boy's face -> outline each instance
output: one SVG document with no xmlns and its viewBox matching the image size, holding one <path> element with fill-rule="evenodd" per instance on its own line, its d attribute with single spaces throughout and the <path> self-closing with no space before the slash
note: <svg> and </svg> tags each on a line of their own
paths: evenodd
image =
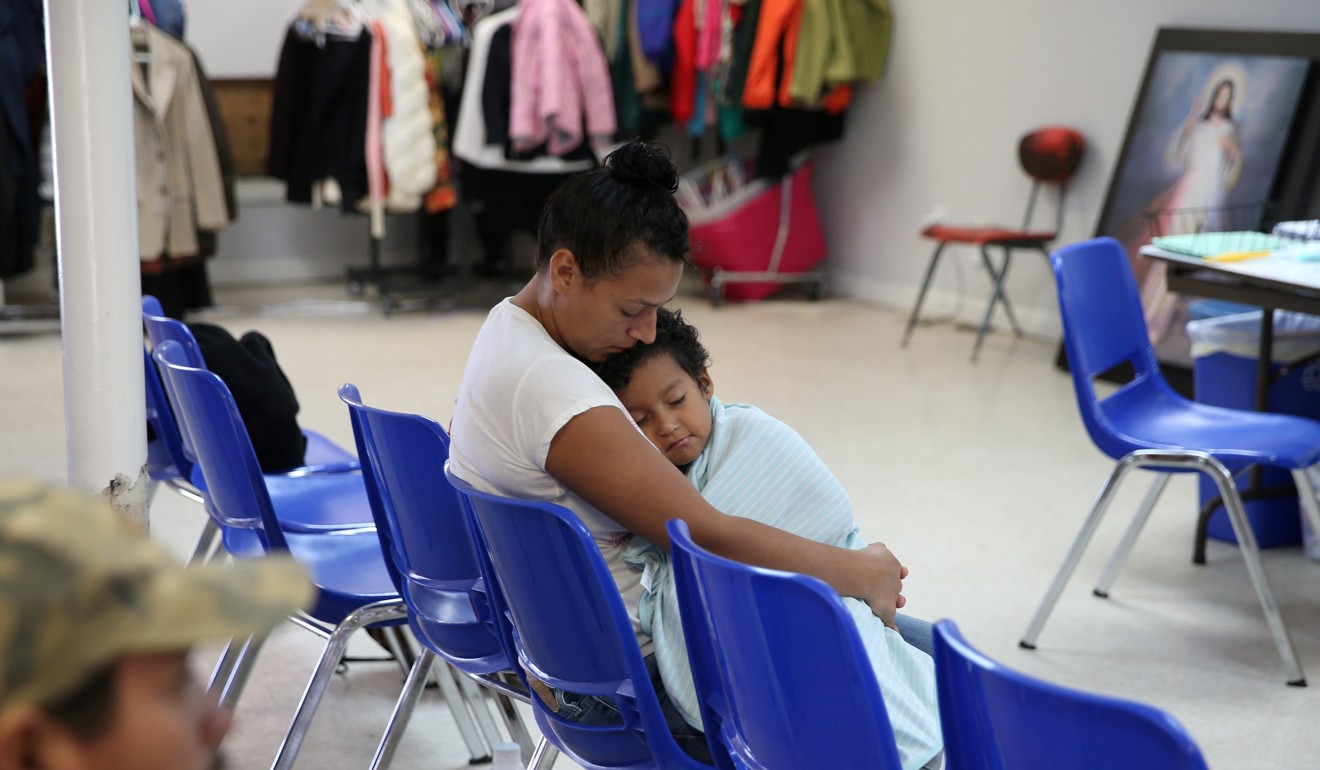
<svg viewBox="0 0 1320 770">
<path fill-rule="evenodd" d="M 695 460 L 705 448 L 711 433 L 711 418 L 708 400 L 712 390 L 711 380 L 705 372 L 695 381 L 667 352 L 650 357 L 633 371 L 628 386 L 619 391 L 618 396 L 630 415 L 648 438 L 675 465 L 684 466 Z"/>
<path fill-rule="evenodd" d="M 129 654 L 116 662 L 113 709 L 105 729 L 90 739 L 81 739 L 48 722 L 39 722 L 45 726 L 30 733 L 36 767 L 58 770 L 208 770 L 220 766 L 217 757 L 218 746 L 231 725 L 230 712 L 205 693 L 188 668 L 186 652 Z"/>
</svg>

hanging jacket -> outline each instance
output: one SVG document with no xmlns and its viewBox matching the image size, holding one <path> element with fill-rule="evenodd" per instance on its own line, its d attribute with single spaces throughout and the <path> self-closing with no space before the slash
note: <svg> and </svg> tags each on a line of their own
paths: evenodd
<svg viewBox="0 0 1320 770">
<path fill-rule="evenodd" d="M 742 99 L 743 105 L 749 109 L 767 109 L 777 103 L 786 107 L 791 102 L 788 93 L 789 76 L 779 77 L 780 73 L 792 73 L 796 53 L 804 0 L 763 0 L 757 26 Z"/>
<path fill-rule="evenodd" d="M 423 196 L 436 184 L 435 143 L 429 103 L 429 91 L 419 39 L 404 0 L 381 0 L 377 7 L 376 19 L 385 34 L 385 45 L 391 112 L 384 116 L 381 128 L 385 169 L 389 180 L 386 205 L 394 211 L 411 211 L 420 208 Z"/>
<path fill-rule="evenodd" d="M 0 161 L 0 279 L 21 274 L 34 268 L 33 248 L 38 241 L 41 203 L 38 192 L 40 173 L 32 119 L 25 93 L 44 68 L 42 4 L 39 0 L 22 0 L 0 3 L 0 153 L 4 154 Z"/>
<path fill-rule="evenodd" d="M 795 104 L 816 105 L 832 86 L 845 83 L 874 81 L 882 74 L 891 38 L 891 21 L 887 0 L 805 0 L 798 45 L 788 95 Z"/>
<path fill-rule="evenodd" d="M 198 229 L 217 230 L 229 223 L 218 157 L 191 52 L 186 46 L 153 27 L 142 25 L 131 28 L 149 57 L 146 75 L 138 63 L 130 60 L 134 107 L 134 120 L 140 257 L 143 262 L 155 262 L 163 255 L 190 256 L 198 254 Z"/>
<path fill-rule="evenodd" d="M 523 0 L 521 12 L 515 21 L 512 60 L 510 134 L 514 150 L 521 151 L 546 143 L 550 154 L 562 155 L 582 144 L 586 134 L 603 142 L 610 142 L 617 127 L 608 67 L 596 32 L 580 6 L 573 0 Z"/>
<path fill-rule="evenodd" d="M 286 182 L 286 199 L 292 202 L 311 203 L 313 184 L 332 177 L 343 192 L 343 209 L 350 212 L 368 192 L 365 145 L 372 36 L 366 29 L 351 40 L 328 35 L 320 46 L 316 40 L 304 39 L 292 25 L 286 35 L 276 72 L 272 105 L 267 169 L 271 175 Z"/>
<path fill-rule="evenodd" d="M 483 18 L 472 28 L 472 44 L 466 70 L 461 100 L 454 126 L 451 149 L 453 156 L 472 166 L 482 169 L 533 174 L 561 175 L 591 169 L 595 163 L 592 159 L 570 161 L 559 157 L 544 155 L 529 160 L 507 159 L 503 143 L 490 141 L 483 99 L 485 95 L 496 96 L 494 88 L 487 89 L 486 84 L 493 39 L 500 30 L 505 30 L 520 13 L 521 7 L 515 6 Z M 465 178 L 464 194 L 468 194 L 470 186 Z M 505 79 L 505 91 L 507 97 L 509 80 Z M 502 122 L 507 123 L 507 107 Z"/>
</svg>

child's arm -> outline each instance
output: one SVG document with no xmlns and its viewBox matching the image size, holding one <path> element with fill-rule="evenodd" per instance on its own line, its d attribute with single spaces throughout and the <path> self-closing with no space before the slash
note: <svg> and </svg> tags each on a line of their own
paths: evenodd
<svg viewBox="0 0 1320 770">
<path fill-rule="evenodd" d="M 595 407 L 572 418 L 553 438 L 546 462 L 547 470 L 579 496 L 625 528 L 668 550 L 666 522 L 674 517 L 686 520 L 695 542 L 714 553 L 749 564 L 811 575 L 825 581 L 841 594 L 861 599 L 887 624 L 892 624 L 895 611 L 906 602 L 900 593 L 906 570 L 882 543 L 857 551 L 820 544 L 745 518 L 727 515 L 710 506 L 690 483 L 636 429 L 622 412 L 612 407 Z"/>
</svg>

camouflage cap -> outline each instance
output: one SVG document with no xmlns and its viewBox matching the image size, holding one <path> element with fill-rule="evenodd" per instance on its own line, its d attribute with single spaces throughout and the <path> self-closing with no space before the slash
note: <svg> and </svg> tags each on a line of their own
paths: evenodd
<svg viewBox="0 0 1320 770">
<path fill-rule="evenodd" d="M 123 654 L 184 650 L 198 642 L 266 630 L 312 599 L 313 589 L 301 568 L 291 560 L 272 558 L 246 560 L 231 566 L 186 567 L 95 497 L 30 481 L 0 482 L 0 712 L 17 704 L 41 705 L 71 693 L 97 671 Z"/>
</svg>

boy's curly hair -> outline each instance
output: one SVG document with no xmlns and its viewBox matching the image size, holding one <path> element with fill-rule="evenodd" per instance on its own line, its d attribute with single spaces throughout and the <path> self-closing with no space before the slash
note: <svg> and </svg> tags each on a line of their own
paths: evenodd
<svg viewBox="0 0 1320 770">
<path fill-rule="evenodd" d="M 680 311 L 661 308 L 657 312 L 655 340 L 649 344 L 638 344 L 627 350 L 609 357 L 603 362 L 591 365 L 593 369 L 610 388 L 617 392 L 629 384 L 632 374 L 637 368 L 657 355 L 667 353 L 696 381 L 711 363 L 709 353 L 699 340 L 696 328 L 684 321 Z"/>
</svg>

